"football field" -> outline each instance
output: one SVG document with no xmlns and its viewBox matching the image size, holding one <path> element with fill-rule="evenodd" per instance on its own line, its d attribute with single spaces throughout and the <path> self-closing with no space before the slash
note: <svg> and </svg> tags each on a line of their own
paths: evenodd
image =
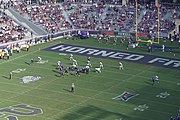
<svg viewBox="0 0 180 120">
<path fill-rule="evenodd" d="M 29 53 L 22 49 L 20 53 L 14 53 L 12 57 L 8 60 L 0 60 L 0 120 L 169 120 L 171 115 L 176 116 L 180 110 L 180 71 L 177 69 L 153 66 L 131 62 L 122 60 L 124 68 L 123 70 L 119 70 L 119 60 L 102 58 L 100 57 L 91 57 L 92 66 L 90 70 L 89 74 L 84 73 L 80 73 L 80 76 L 76 76 L 74 71 L 70 70 L 68 75 L 61 76 L 57 67 L 57 61 L 61 61 L 64 66 L 72 66 L 72 61 L 69 60 L 70 54 L 66 53 L 56 52 L 44 50 L 44 48 L 62 43 L 66 44 L 96 47 L 96 48 L 119 49 L 119 46 L 108 45 L 104 44 L 98 44 L 95 39 L 79 40 L 74 41 L 72 40 L 55 40 L 47 43 L 36 45 L 31 47 Z M 79 69 L 87 65 L 87 56 L 79 55 L 74 54 L 73 58 L 77 60 Z M 95 72 L 95 68 L 98 67 L 100 62 L 102 62 L 104 66 L 101 73 Z M 155 82 L 154 86 L 150 79 L 155 75 L 159 75 L 159 83 Z M 75 93 L 71 92 L 71 84 L 75 83 Z M 38 55 L 42 58 L 42 62 L 38 62 Z M 32 58 L 36 59 L 34 63 L 29 62 Z M 9 79 L 11 70 L 12 72 L 12 80 Z M 156 55 L 161 55 L 161 53 L 157 51 Z M 163 53 L 168 56 L 169 56 L 169 53 Z M 175 59 L 179 59 L 177 54 Z"/>
</svg>

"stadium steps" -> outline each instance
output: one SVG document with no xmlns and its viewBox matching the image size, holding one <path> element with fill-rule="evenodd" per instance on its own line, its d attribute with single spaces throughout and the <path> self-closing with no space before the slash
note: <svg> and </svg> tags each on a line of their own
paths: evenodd
<svg viewBox="0 0 180 120">
<path fill-rule="evenodd" d="M 74 24 L 72 22 L 69 18 L 69 17 L 64 9 L 64 8 L 61 3 L 59 4 L 63 11 L 63 15 L 68 22 L 74 27 L 72 28 L 75 28 Z"/>
<path fill-rule="evenodd" d="M 106 6 L 103 12 L 103 14 L 102 14 L 100 19 L 104 20 L 106 17 L 106 15 L 109 5 L 106 4 Z"/>
<path fill-rule="evenodd" d="M 138 18 L 138 23 L 140 23 L 142 19 L 145 14 L 143 14 L 147 11 L 144 9 L 143 10 L 142 9 Z"/>
<path fill-rule="evenodd" d="M 164 15 L 163 19 L 167 19 L 171 18 L 171 17 L 173 13 L 171 12 L 167 12 L 166 15 Z"/>
<path fill-rule="evenodd" d="M 144 9 L 142 9 L 139 16 L 138 17 L 138 21 L 137 19 L 138 24 L 141 22 L 145 12 L 147 11 Z M 133 26 L 130 30 L 130 32 L 135 32 L 136 26 L 136 22 L 132 24 L 134 24 L 134 28 Z"/>
<path fill-rule="evenodd" d="M 36 35 L 47 35 L 48 33 L 44 30 L 38 26 L 34 24 L 25 18 L 23 17 L 12 8 L 10 8 L 6 10 L 6 14 L 8 15 L 13 19 L 19 24 L 25 27 L 30 30 Z"/>
</svg>

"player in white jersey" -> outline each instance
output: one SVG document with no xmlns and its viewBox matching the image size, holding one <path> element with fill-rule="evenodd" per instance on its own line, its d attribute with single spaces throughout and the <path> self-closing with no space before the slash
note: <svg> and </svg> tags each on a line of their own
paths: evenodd
<svg viewBox="0 0 180 120">
<path fill-rule="evenodd" d="M 96 73 L 101 73 L 101 68 L 95 68 Z"/>
<path fill-rule="evenodd" d="M 75 85 L 76 84 L 72 83 L 71 88 L 71 92 L 74 92 L 75 90 Z"/>
<path fill-rule="evenodd" d="M 151 79 L 153 83 L 152 85 L 155 85 L 153 84 L 157 81 L 159 84 L 159 78 L 156 74 L 156 76 L 153 76 Z"/>
<path fill-rule="evenodd" d="M 61 65 L 61 61 L 58 61 L 57 64 L 57 66 L 60 66 Z"/>
<path fill-rule="evenodd" d="M 104 69 L 103 63 L 101 61 L 100 63 L 100 68 L 103 69 Z"/>
<path fill-rule="evenodd" d="M 122 62 L 119 62 L 119 69 L 122 70 L 124 69 Z"/>
<path fill-rule="evenodd" d="M 70 59 L 72 62 L 73 58 L 73 54 L 70 54 Z"/>
<path fill-rule="evenodd" d="M 93 67 L 92 66 L 92 65 L 89 59 L 87 62 L 87 66 Z"/>
<path fill-rule="evenodd" d="M 42 60 L 42 59 L 39 55 L 38 57 L 38 62 L 41 62 Z"/>
</svg>

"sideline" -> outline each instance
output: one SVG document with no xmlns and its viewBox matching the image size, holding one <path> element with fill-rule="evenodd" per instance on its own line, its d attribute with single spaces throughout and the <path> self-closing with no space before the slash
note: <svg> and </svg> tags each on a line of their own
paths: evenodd
<svg viewBox="0 0 180 120">
<path fill-rule="evenodd" d="M 21 58 L 34 53 L 38 52 L 40 50 L 36 50 L 36 51 L 29 52 L 25 54 L 11 59 L 1 62 L 0 65 L 6 63 L 13 61 L 19 58 Z"/>
</svg>

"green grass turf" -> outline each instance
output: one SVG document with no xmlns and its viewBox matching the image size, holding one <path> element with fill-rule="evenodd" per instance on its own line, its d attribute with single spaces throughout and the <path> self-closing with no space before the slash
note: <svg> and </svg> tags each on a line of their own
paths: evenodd
<svg viewBox="0 0 180 120">
<path fill-rule="evenodd" d="M 78 77 L 71 72 L 72 75 L 62 77 L 58 77 L 58 73 L 56 69 L 56 63 L 59 59 L 64 65 L 71 64 L 69 60 L 69 55 L 61 56 L 58 53 L 38 50 L 58 43 L 63 43 L 93 46 L 102 48 L 126 50 L 126 46 L 119 46 L 107 45 L 103 43 L 99 44 L 96 39 L 80 40 L 73 41 L 71 40 L 64 40 L 62 39 L 31 47 L 28 53 L 22 50 L 19 54 L 15 53 L 9 60 L 0 60 L 0 109 L 10 106 L 20 104 L 27 104 L 42 109 L 43 113 L 35 116 L 17 116 L 19 120 L 168 120 L 172 113 L 175 116 L 180 108 L 180 85 L 176 85 L 180 82 L 180 72 L 177 70 L 165 68 L 157 67 L 122 61 L 125 69 L 120 71 L 118 68 L 118 61 L 114 60 L 97 58 L 91 58 L 93 65 L 92 71 L 88 74 L 82 74 Z M 121 100 L 114 100 L 113 98 L 123 93 L 125 91 L 138 94 L 140 94 L 126 102 Z M 42 76 L 41 80 L 27 84 L 21 83 L 21 78 L 28 75 L 37 76 Z M 34 63 L 33 65 L 29 65 L 31 58 L 41 56 L 43 60 L 48 60 L 47 64 L 42 64 Z M 78 63 L 81 67 L 86 65 L 87 57 L 83 56 L 74 55 L 74 58 L 77 59 Z M 100 61 L 102 61 L 105 68 L 100 74 L 93 72 L 94 67 L 98 66 Z M 156 83 L 153 87 L 149 79 L 157 73 L 160 78 L 160 84 Z M 13 80 L 9 80 L 9 72 L 18 68 L 25 69 L 27 70 L 19 73 L 13 73 Z M 143 111 L 133 110 L 140 105 L 145 105 L 149 107 Z M 171 94 L 164 99 L 155 96 L 163 92 Z M 75 84 L 75 93 L 68 92 L 73 81 Z M 128 49 L 138 52 L 147 53 L 145 48 L 140 48 L 138 49 Z M 180 58 L 178 53 L 175 57 L 170 53 L 163 53 L 164 56 Z M 10 113 L 4 113 L 4 116 L 0 116 L 0 120 L 4 120 Z M 162 55 L 162 52 L 156 52 L 151 54 Z M 20 109 L 20 111 L 27 111 Z"/>
</svg>

